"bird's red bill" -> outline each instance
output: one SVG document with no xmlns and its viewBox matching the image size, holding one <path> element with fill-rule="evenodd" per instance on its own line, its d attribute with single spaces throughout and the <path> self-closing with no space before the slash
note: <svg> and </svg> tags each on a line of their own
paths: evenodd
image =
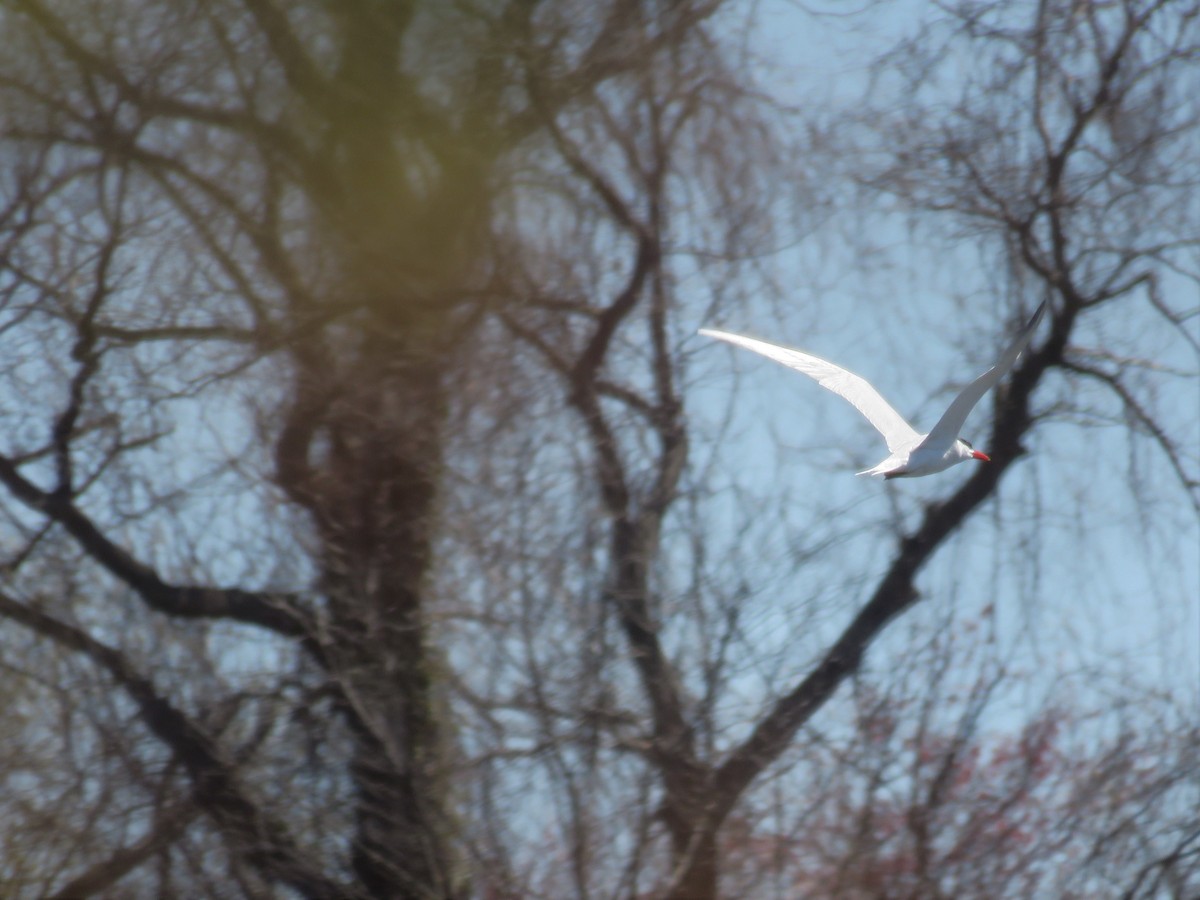
<svg viewBox="0 0 1200 900">
<path fill-rule="evenodd" d="M 980 451 L 975 450 L 971 452 L 973 458 L 981 461 L 990 462 L 990 457 Z"/>
</svg>

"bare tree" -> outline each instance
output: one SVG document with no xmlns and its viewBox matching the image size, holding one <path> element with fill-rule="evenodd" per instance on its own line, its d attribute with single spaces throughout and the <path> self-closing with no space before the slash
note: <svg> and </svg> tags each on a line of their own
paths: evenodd
<svg viewBox="0 0 1200 900">
<path fill-rule="evenodd" d="M 452 896 L 466 890 L 469 863 L 456 848 L 449 721 L 439 714 L 430 582 L 446 453 L 445 422 L 455 408 L 470 414 L 473 335 L 514 301 L 496 290 L 508 252 L 519 249 L 524 223 L 495 227 L 519 202 L 523 178 L 540 179 L 550 153 L 586 182 L 588 163 L 569 149 L 581 136 L 571 120 L 651 77 L 647 70 L 686 62 L 694 96 L 670 98 L 683 107 L 704 103 L 704 71 L 723 75 L 705 26 L 718 4 L 391 4 L 371 2 L 286 9 L 268 2 L 65 6 L 35 2 L 9 4 L 2 15 L 14 51 L 6 69 L 6 151 L 13 161 L 4 214 L 7 329 L 32 344 L 9 370 L 12 382 L 38 385 L 12 416 L 21 439 L 0 462 L 18 542 L 9 563 L 23 588 L 3 600 L 6 616 L 91 663 L 134 704 L 140 723 L 187 775 L 193 796 L 233 855 L 266 880 L 310 896 Z M 62 588 L 40 577 L 39 566 L 71 564 L 73 550 L 126 589 L 146 611 L 184 620 L 237 622 L 284 640 L 298 655 L 272 649 L 294 671 L 249 718 L 312 716 L 305 729 L 334 768 L 302 777 L 333 779 L 341 839 L 316 855 L 304 849 L 326 826 L 294 827 L 282 783 L 261 784 L 204 718 L 234 698 L 210 684 L 190 711 L 176 688 L 150 676 L 147 657 L 33 598 Z M 208 472 L 168 471 L 163 463 L 188 449 L 167 437 L 189 414 L 214 417 Z M 257 487 L 252 516 L 287 520 L 250 540 L 222 513 L 246 479 Z M 621 315 L 607 313 L 571 400 L 585 414 L 599 402 L 589 390 Z M 657 233 L 644 236 L 622 309 L 638 304 L 662 253 Z M 137 848 L 123 847 L 105 869 L 116 876 Z M 660 505 L 668 503 L 673 476 L 664 471 Z M 620 217 L 621 206 L 610 197 L 602 219 Z M 246 434 L 246 409 L 256 413 L 256 439 Z M 163 547 L 159 526 L 174 532 L 176 548 Z M 257 553 L 279 554 L 276 564 L 260 568 Z M 243 541 L 248 554 L 224 555 Z"/>
<path fill-rule="evenodd" d="M 947 620 L 914 636 L 902 661 L 885 675 L 855 679 L 845 716 L 808 737 L 802 762 L 733 814 L 722 837 L 731 893 L 742 896 L 897 897 L 990 897 L 997 896 L 1114 897 L 1187 896 L 1200 876 L 1195 863 L 1200 824 L 1190 800 L 1199 770 L 1187 710 L 1158 704 L 1152 718 L 1126 707 L 1114 734 L 1098 740 L 1092 728 L 1114 724 L 1074 705 L 1079 689 L 1067 679 L 1046 689 L 1016 670 L 1003 647 L 994 613 L 977 620 Z M 1046 692 L 1040 708 L 1015 734 L 988 728 L 989 711 L 1016 682 L 1035 692 Z"/>
<path fill-rule="evenodd" d="M 824 187 L 791 157 L 782 102 L 753 84 L 752 13 L 731 2 L 510 2 L 279 4 L 266 0 L 88 3 L 10 0 L 0 12 L 10 51 L 0 66 L 5 176 L 0 214 L 6 441 L 0 452 L 7 585 L 0 597 L 11 676 L 62 719 L 29 713 L 21 738 L 47 737 L 52 762 L 28 769 L 40 793 L 58 776 L 89 800 L 84 811 L 54 806 L 56 829 L 79 837 L 11 876 L 13 893 L 80 895 L 131 883 L 151 894 L 223 895 L 229 878 L 246 893 L 330 897 L 718 896 L 748 857 L 735 839 L 766 792 L 804 771 L 793 750 L 821 759 L 804 728 L 861 669 L 868 647 L 920 598 L 920 574 L 985 502 L 1048 422 L 1090 410 L 1044 404 L 1045 393 L 1078 377 L 1101 386 L 1175 474 L 1178 495 L 1197 505 L 1196 457 L 1137 377 L 1150 367 L 1080 349 L 1078 335 L 1113 309 L 1139 304 L 1197 348 L 1170 285 L 1193 279 L 1198 220 L 1183 198 L 1193 179 L 1194 16 L 1180 6 L 1044 4 L 1029 10 L 961 8 L 886 60 L 906 102 L 855 125 L 852 182 L 994 255 L 1013 308 L 1049 299 L 1048 323 L 994 404 L 988 465 L 898 529 L 891 555 L 843 630 L 803 666 L 777 665 L 747 637 L 745 598 L 759 590 L 732 562 L 754 552 L 753 509 L 736 506 L 748 528 L 727 539 L 707 456 L 696 453 L 701 385 L 687 341 L 696 325 L 773 286 L 772 257 L 821 206 Z M 967 886 L 959 848 L 1013 847 L 971 821 L 950 849 L 929 837 L 936 817 L 966 798 L 947 785 L 1000 774 L 1013 805 L 1052 743 L 1045 720 L 1027 726 L 1009 763 L 980 774 L 963 760 L 976 736 L 970 703 L 949 749 L 912 756 L 908 784 L 927 793 L 902 811 L 911 896 Z M 853 884 L 841 875 L 888 843 L 860 809 L 844 811 L 863 839 L 828 867 L 789 868 L 846 897 L 890 876 L 877 864 Z M 1194 878 L 1194 842 L 1184 822 L 1158 869 L 1147 859 L 1129 888 Z M 969 48 L 978 71 L 948 106 L 937 68 L 947 45 Z M 1011 853 L 984 890 L 1017 882 L 1042 859 Z M 1182 754 L 1161 793 L 1131 791 L 1128 809 L 1187 784 Z M 940 682 L 899 706 L 920 728 Z M 743 696 L 751 666 L 774 667 L 748 709 Z M 796 557 L 814 568 L 837 536 Z M 1100 839 L 1088 867 L 1109 859 Z M 879 727 L 865 714 L 853 734 Z"/>
</svg>

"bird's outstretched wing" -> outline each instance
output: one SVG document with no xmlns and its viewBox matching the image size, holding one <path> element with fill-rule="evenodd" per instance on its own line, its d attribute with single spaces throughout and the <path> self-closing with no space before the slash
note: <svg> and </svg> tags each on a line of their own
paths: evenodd
<svg viewBox="0 0 1200 900">
<path fill-rule="evenodd" d="M 866 380 L 832 363 L 799 351 L 763 341 L 713 329 L 701 329 L 699 333 L 750 350 L 811 377 L 821 386 L 844 398 L 862 413 L 883 436 L 889 449 L 893 452 L 915 440 L 919 435 L 900 414 L 895 411 Z"/>
<path fill-rule="evenodd" d="M 1020 354 L 1028 344 L 1047 307 L 1044 300 L 1031 318 L 1005 350 L 995 365 L 966 387 L 955 399 L 929 434 L 924 443 L 931 446 L 949 445 L 956 440 L 970 412 L 988 390 L 992 388 L 1012 367 Z"/>
</svg>

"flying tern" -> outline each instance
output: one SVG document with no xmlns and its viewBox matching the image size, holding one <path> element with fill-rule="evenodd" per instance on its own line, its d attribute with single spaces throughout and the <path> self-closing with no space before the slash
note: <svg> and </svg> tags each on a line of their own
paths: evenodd
<svg viewBox="0 0 1200 900">
<path fill-rule="evenodd" d="M 920 434 L 888 404 L 873 386 L 863 378 L 830 362 L 800 351 L 760 340 L 714 329 L 701 329 L 699 333 L 755 352 L 813 378 L 821 386 L 839 395 L 857 408 L 884 437 L 891 455 L 877 465 L 857 474 L 890 478 L 924 476 L 938 472 L 969 459 L 991 461 L 987 455 L 975 449 L 958 435 L 969 414 L 979 401 L 1011 368 L 1032 337 L 1047 305 L 1043 302 L 1001 355 L 995 365 L 977 378 L 960 393 L 928 434 Z"/>
</svg>

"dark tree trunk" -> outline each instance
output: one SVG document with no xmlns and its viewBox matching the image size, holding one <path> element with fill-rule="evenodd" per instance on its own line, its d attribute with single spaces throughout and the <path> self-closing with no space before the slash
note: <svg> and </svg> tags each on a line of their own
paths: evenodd
<svg viewBox="0 0 1200 900">
<path fill-rule="evenodd" d="M 440 734 L 433 708 L 432 685 L 425 621 L 424 586 L 430 565 L 443 408 L 440 367 L 434 354 L 417 359 L 403 340 L 386 338 L 381 330 L 338 358 L 323 348 L 297 354 L 296 399 L 277 449 L 279 477 L 288 494 L 310 513 L 321 548 L 328 625 L 321 639 L 342 714 L 357 739 L 352 771 L 357 793 L 356 832 L 351 861 L 357 877 L 375 898 L 447 898 L 455 893 L 453 867 L 445 838 L 447 823 Z"/>
</svg>

